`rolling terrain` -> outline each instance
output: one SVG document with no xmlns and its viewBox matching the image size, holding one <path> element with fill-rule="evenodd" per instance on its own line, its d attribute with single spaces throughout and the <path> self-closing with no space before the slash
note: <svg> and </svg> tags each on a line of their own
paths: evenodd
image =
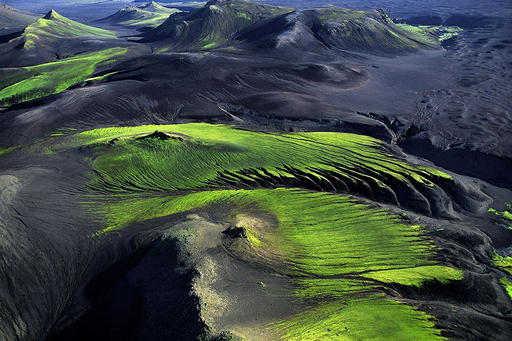
<svg viewBox="0 0 512 341">
<path fill-rule="evenodd" d="M 149 3 L 136 7 L 127 7 L 120 10 L 112 15 L 97 21 L 99 23 L 105 23 L 113 25 L 118 25 L 131 27 L 135 27 L 140 29 L 149 28 L 153 28 L 163 23 L 171 14 L 179 12 L 181 10 L 165 7 L 153 1 Z"/>
<path fill-rule="evenodd" d="M 391 14 L 365 2 L 359 9 L 284 3 L 277 6 L 242 0 L 212 0 L 199 7 L 151 2 L 113 12 L 99 20 L 72 20 L 52 10 L 38 20 L 22 22 L 12 15 L 8 21 L 23 26 L 14 34 L 0 38 L 0 340 L 414 340 L 509 340 L 512 334 L 512 188 L 507 76 L 512 45 L 504 38 L 510 23 L 503 18 L 446 12 L 450 6 L 432 5 L 429 12 L 390 6 Z"/>
</svg>

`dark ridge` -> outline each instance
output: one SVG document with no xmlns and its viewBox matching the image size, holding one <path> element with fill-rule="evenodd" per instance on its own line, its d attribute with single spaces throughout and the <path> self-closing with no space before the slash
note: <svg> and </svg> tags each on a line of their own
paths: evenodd
<svg viewBox="0 0 512 341">
<path fill-rule="evenodd" d="M 0 36 L 0 44 L 7 43 L 11 40 L 20 36 L 25 32 L 23 31 L 17 31 L 19 32 L 14 32 L 9 34 Z"/>
<path fill-rule="evenodd" d="M 430 160 L 435 164 L 448 170 L 459 174 L 474 177 L 485 181 L 496 186 L 512 189 L 512 159 L 505 157 L 500 157 L 477 151 L 473 151 L 461 148 L 455 148 L 443 150 L 432 145 L 429 140 L 424 138 L 415 137 L 401 141 L 399 145 L 406 153 L 414 155 Z"/>
<path fill-rule="evenodd" d="M 159 131 L 156 131 L 148 135 L 140 137 L 137 138 L 137 140 L 156 139 L 162 140 L 162 141 L 171 139 L 178 140 L 182 141 L 183 139 L 180 137 L 175 137 Z"/>
<path fill-rule="evenodd" d="M 43 18 L 49 20 L 53 19 L 54 15 L 58 13 L 52 9 L 51 10 L 47 12 Z"/>
<path fill-rule="evenodd" d="M 285 14 L 281 15 L 243 29 L 237 33 L 233 40 L 252 42 L 258 41 L 261 37 L 277 34 L 288 28 L 294 25 L 287 19 L 290 13 Z"/>
<path fill-rule="evenodd" d="M 46 341 L 81 341 L 100 340 L 104 341 L 131 340 L 195 340 L 204 338 L 208 329 L 200 317 L 198 298 L 190 294 L 194 271 L 183 267 L 177 248 L 176 241 L 160 239 L 140 249 L 100 274 L 88 284 L 85 294 L 91 308 L 77 320 L 62 330 L 53 332 Z"/>
</svg>

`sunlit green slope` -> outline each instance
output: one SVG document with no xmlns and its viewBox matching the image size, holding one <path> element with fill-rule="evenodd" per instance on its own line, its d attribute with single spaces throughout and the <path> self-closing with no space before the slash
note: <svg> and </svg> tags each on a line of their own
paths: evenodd
<svg viewBox="0 0 512 341">
<path fill-rule="evenodd" d="M 95 72 L 96 68 L 100 65 L 104 65 L 112 62 L 126 53 L 127 49 L 123 48 L 113 48 L 85 54 L 60 60 L 60 61 L 20 68 L 5 70 L 0 81 L 0 107 L 4 107 L 59 93 L 73 85 L 82 82 Z"/>
<path fill-rule="evenodd" d="M 120 10 L 116 13 L 98 21 L 102 22 L 124 26 L 135 27 L 155 27 L 163 23 L 171 14 L 181 12 L 181 11 L 177 9 L 164 7 L 153 1 L 147 4 L 137 7 L 127 7 Z"/>
<path fill-rule="evenodd" d="M 410 165 L 386 151 L 382 142 L 362 135 L 339 133 L 301 133 L 283 134 L 256 132 L 209 124 L 186 124 L 180 125 L 104 128 L 60 137 L 56 152 L 87 146 L 93 155 L 92 164 L 96 174 L 88 185 L 94 190 L 85 205 L 106 227 L 100 234 L 134 224 L 189 211 L 221 212 L 227 221 L 247 229 L 247 239 L 231 247 L 230 252 L 288 278 L 293 289 L 289 292 L 304 308 L 284 319 L 275 321 L 266 327 L 280 340 L 417 340 L 442 340 L 441 331 L 436 328 L 433 317 L 384 294 L 390 284 L 418 287 L 430 282 L 444 284 L 464 278 L 461 271 L 436 260 L 438 250 L 421 226 L 375 205 L 365 204 L 348 196 L 341 183 L 373 180 L 371 188 L 385 187 L 394 182 L 415 182 L 417 186 L 432 187 L 438 181 L 451 181 L 449 175 L 435 169 Z M 253 222 L 258 219 L 269 219 L 267 228 Z M 306 190 L 312 183 L 323 184 L 316 191 Z"/>
<path fill-rule="evenodd" d="M 52 10 L 42 18 L 37 21 L 33 24 L 26 27 L 23 34 L 20 38 L 24 43 L 24 48 L 33 48 L 37 45 L 50 43 L 62 39 L 82 37 L 92 36 L 106 38 L 114 38 L 115 34 L 112 32 L 76 22 L 63 16 Z"/>
</svg>

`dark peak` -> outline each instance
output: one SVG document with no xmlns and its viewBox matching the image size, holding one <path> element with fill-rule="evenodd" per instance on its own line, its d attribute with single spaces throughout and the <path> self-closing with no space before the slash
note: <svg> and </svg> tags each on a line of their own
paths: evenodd
<svg viewBox="0 0 512 341">
<path fill-rule="evenodd" d="M 250 1 L 244 0 L 211 0 L 207 2 L 205 6 L 218 5 L 218 6 L 234 4 L 241 3 L 246 3 Z"/>
<path fill-rule="evenodd" d="M 51 19 L 55 18 L 58 14 L 55 10 L 51 9 L 50 11 L 46 13 L 46 15 L 42 18 L 50 20 Z"/>
</svg>

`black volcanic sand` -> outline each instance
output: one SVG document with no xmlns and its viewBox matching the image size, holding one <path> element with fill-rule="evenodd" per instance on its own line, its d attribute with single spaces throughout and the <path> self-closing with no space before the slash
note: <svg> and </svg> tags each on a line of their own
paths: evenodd
<svg viewBox="0 0 512 341">
<path fill-rule="evenodd" d="M 0 146 L 28 145 L 64 126 L 87 130 L 98 126 L 198 122 L 231 123 L 241 127 L 271 131 L 342 131 L 370 135 L 400 146 L 417 163 L 431 163 L 454 173 L 457 182 L 475 196 L 470 198 L 461 197 L 451 220 L 432 219 L 407 211 L 408 215 L 425 225 L 436 244 L 443 248 L 440 258 L 465 270 L 465 280 L 445 286 L 432 284 L 418 290 L 394 285 L 387 294 L 413 304 L 435 317 L 446 336 L 458 340 L 509 340 L 512 333 L 511 302 L 497 280 L 503 273 L 486 263 L 494 250 L 511 255 L 512 235 L 485 211 L 512 201 L 512 138 L 510 75 L 512 52 L 510 21 L 495 18 L 477 21 L 479 27 L 468 27 L 461 37 L 449 42 L 444 49 L 424 51 L 404 56 L 383 57 L 335 51 L 307 52 L 298 49 L 245 51 L 222 50 L 206 52 L 148 54 L 151 48 L 131 41 L 108 41 L 108 47 L 120 44 L 136 48 L 140 55 L 109 66 L 97 74 L 119 72 L 98 84 L 70 89 L 61 94 L 0 110 Z M 264 328 L 267 322 L 286 317 L 302 308 L 290 298 L 290 281 L 233 252 L 238 242 L 221 233 L 232 223 L 219 208 L 147 221 L 97 239 L 90 235 L 101 227 L 98 217 L 89 216 L 81 206 L 90 170 L 87 149 L 56 156 L 39 156 L 18 150 L 2 156 L 0 164 L 0 334 L 7 340 L 178 340 L 213 339 L 228 329 L 258 340 L 270 339 Z M 428 11 L 419 14 L 440 16 L 445 20 L 450 15 L 427 1 L 420 6 Z M 82 43 L 78 39 L 61 48 L 72 52 Z M 7 62 L 26 63 L 15 56 L 5 57 Z M 271 226 L 274 222 L 262 214 L 260 218 Z M 388 206 L 399 214 L 404 211 Z"/>
</svg>

